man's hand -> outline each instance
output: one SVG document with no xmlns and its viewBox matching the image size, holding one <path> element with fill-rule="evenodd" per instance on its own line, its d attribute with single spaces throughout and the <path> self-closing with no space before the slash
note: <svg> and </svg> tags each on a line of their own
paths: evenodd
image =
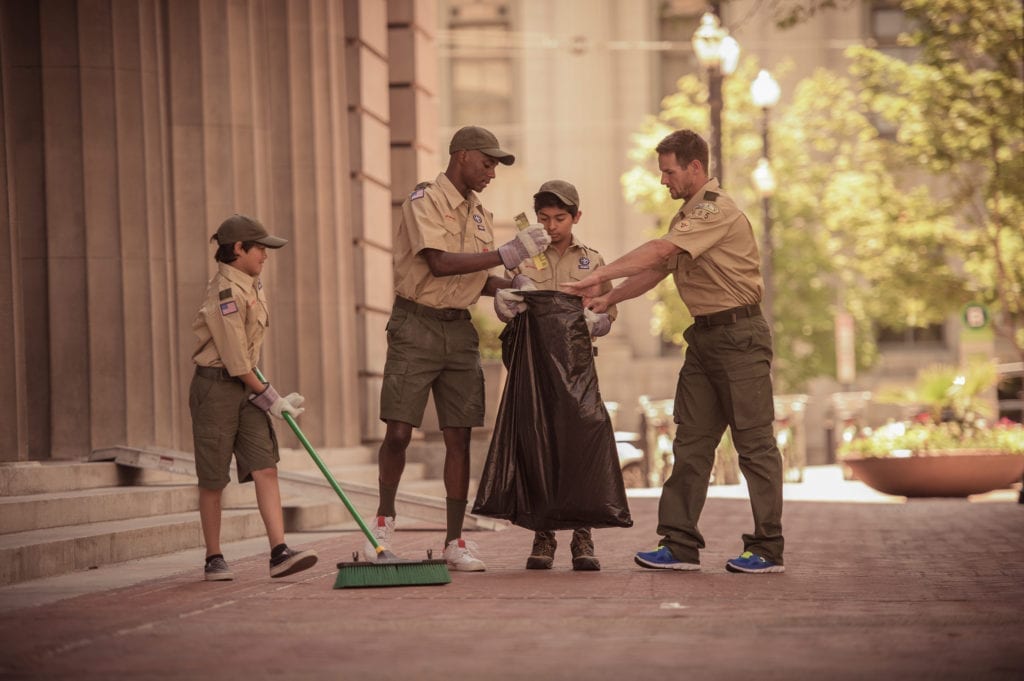
<svg viewBox="0 0 1024 681">
<path fill-rule="evenodd" d="M 600 337 L 607 334 L 610 330 L 611 325 L 611 321 L 607 313 L 599 313 L 595 312 L 589 308 L 584 308 L 584 317 L 591 337 Z"/>
<path fill-rule="evenodd" d="M 513 292 L 513 289 L 508 288 L 504 289 L 499 289 L 494 296 L 494 308 L 497 315 L 500 320 L 507 323 L 513 319 L 521 312 L 525 311 L 527 307 L 523 296 Z"/>
<path fill-rule="evenodd" d="M 523 261 L 544 251 L 551 242 L 551 238 L 543 226 L 535 224 L 517 233 L 516 238 L 497 248 L 505 269 L 511 270 L 515 268 Z"/>
<path fill-rule="evenodd" d="M 249 395 L 249 399 L 253 405 L 278 418 L 283 420 L 283 414 L 288 413 L 295 417 L 300 415 L 305 411 L 301 406 L 304 402 L 304 396 L 293 392 L 282 398 L 269 382 L 261 393 Z"/>
<path fill-rule="evenodd" d="M 575 282 L 566 282 L 560 285 L 560 288 L 567 293 L 580 296 L 585 298 L 598 297 L 601 293 L 601 283 L 595 275 L 592 274 L 579 281 Z"/>
</svg>

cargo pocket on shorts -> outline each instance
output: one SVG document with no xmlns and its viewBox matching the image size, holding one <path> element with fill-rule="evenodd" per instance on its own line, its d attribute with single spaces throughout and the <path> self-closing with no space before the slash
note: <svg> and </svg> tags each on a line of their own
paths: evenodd
<svg viewBox="0 0 1024 681">
<path fill-rule="evenodd" d="M 774 418 L 774 407 L 770 374 L 770 366 L 766 361 L 747 367 L 730 375 L 730 391 L 736 429 L 741 430 L 772 424 Z"/>
<path fill-rule="evenodd" d="M 388 406 L 395 406 L 402 403 L 402 398 L 408 366 L 408 362 L 404 360 L 388 360 L 385 364 L 381 395 L 381 407 L 385 411 Z"/>
</svg>

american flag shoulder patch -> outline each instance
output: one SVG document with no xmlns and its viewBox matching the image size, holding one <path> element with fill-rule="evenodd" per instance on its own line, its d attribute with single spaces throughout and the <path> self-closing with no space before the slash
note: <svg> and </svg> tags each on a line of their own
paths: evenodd
<svg viewBox="0 0 1024 681">
<path fill-rule="evenodd" d="M 220 309 L 223 316 L 227 316 L 238 312 L 238 306 L 234 300 L 231 300 L 220 304 Z"/>
</svg>

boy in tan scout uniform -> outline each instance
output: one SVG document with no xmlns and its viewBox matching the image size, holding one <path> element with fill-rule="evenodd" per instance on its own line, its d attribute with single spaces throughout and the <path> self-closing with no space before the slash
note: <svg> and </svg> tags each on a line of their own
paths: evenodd
<svg viewBox="0 0 1024 681">
<path fill-rule="evenodd" d="M 230 458 L 235 455 L 239 482 L 254 481 L 258 505 L 271 547 L 270 577 L 283 577 L 312 567 L 318 560 L 314 550 L 294 551 L 286 545 L 276 464 L 279 460 L 278 446 L 269 415 L 282 419 L 285 412 L 299 416 L 304 398 L 295 392 L 282 398 L 270 384 L 261 382 L 253 370 L 257 365 L 269 317 L 266 296 L 259 275 L 268 256 L 267 250 L 283 247 L 287 240 L 268 234 L 261 222 L 238 214 L 224 221 L 211 240 L 219 244 L 214 257 L 219 269 L 208 284 L 204 300 L 191 325 L 198 339 L 192 359 L 196 366 L 189 397 L 199 489 L 200 518 L 207 551 L 204 578 L 209 581 L 230 580 L 234 577 L 220 550 L 221 496 L 229 480 Z"/>
<path fill-rule="evenodd" d="M 673 131 L 656 146 L 662 178 L 673 199 L 685 200 L 664 238 L 649 241 L 581 281 L 562 286 L 566 291 L 586 295 L 584 303 L 599 311 L 611 304 L 643 294 L 671 271 L 679 294 L 694 317 L 694 324 L 684 332 L 687 348 L 675 395 L 674 470 L 661 491 L 658 532 L 662 537 L 657 550 L 637 553 L 634 561 L 645 568 L 699 571 L 699 551 L 706 546 L 697 525 L 706 497 L 716 449 L 726 427 L 730 427 L 743 475 L 747 481 L 754 520 L 753 533 L 743 535 L 744 553 L 725 564 L 728 571 L 758 574 L 783 572 L 782 497 L 782 462 L 773 431 L 774 410 L 770 370 L 773 355 L 771 333 L 759 307 L 764 290 L 757 244 L 749 221 L 715 179 L 707 177 L 708 144 L 692 130 Z M 620 277 L 629 277 L 610 292 L 602 295 L 597 285 Z"/>
<path fill-rule="evenodd" d="M 604 262 L 600 253 L 578 241 L 573 233 L 573 228 L 582 217 L 578 192 L 571 183 L 561 180 L 551 180 L 542 184 L 534 198 L 534 209 L 538 219 L 551 237 L 551 243 L 545 251 L 549 266 L 539 269 L 533 259 L 524 260 L 518 267 L 511 270 L 512 282 L 510 289 L 500 289 L 495 296 L 495 312 L 501 320 L 507 323 L 526 308 L 525 299 L 514 290 L 558 290 L 563 283 L 583 280 Z M 590 528 L 577 528 L 572 535 L 571 548 L 573 570 L 592 571 L 600 570 L 600 563 L 594 554 L 594 546 Z M 554 531 L 537 531 L 535 535 L 531 553 L 526 562 L 526 569 L 548 569 L 552 567 L 557 543 Z M 607 334 L 616 316 L 616 309 L 613 304 L 605 312 L 597 313 L 585 308 L 584 313 L 591 336 L 598 337 Z M 605 283 L 602 287 L 603 292 L 611 291 L 611 283 Z"/>
<path fill-rule="evenodd" d="M 449 166 L 433 182 L 420 183 L 402 205 L 402 217 L 393 234 L 393 266 L 396 297 L 387 327 L 388 348 L 380 400 L 380 418 L 388 425 L 379 453 L 379 504 L 372 530 L 379 543 L 390 550 L 395 524 L 395 501 L 413 428 L 420 426 L 429 394 L 433 395 L 446 449 L 444 475 L 446 489 L 447 531 L 443 555 L 450 570 L 483 572 L 485 565 L 461 536 L 468 496 L 471 429 L 484 424 L 484 389 L 478 337 L 467 310 L 482 294 L 491 296 L 509 280 L 487 273 L 499 265 L 511 270 L 525 259 L 543 251 L 551 239 L 539 224 L 522 231 L 511 241 L 498 247 L 494 242 L 492 214 L 481 205 L 478 195 L 494 177 L 497 164 L 511 165 L 516 157 L 501 149 L 494 134 L 482 128 L 469 125 L 456 132 L 451 141 Z M 369 561 L 377 558 L 368 541 L 363 554 Z"/>
</svg>

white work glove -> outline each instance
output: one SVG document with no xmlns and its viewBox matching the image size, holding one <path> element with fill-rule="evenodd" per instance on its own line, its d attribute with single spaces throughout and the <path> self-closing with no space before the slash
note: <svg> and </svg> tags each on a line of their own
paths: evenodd
<svg viewBox="0 0 1024 681">
<path fill-rule="evenodd" d="M 533 291 L 537 290 L 535 283 L 526 274 L 517 274 L 512 280 L 510 288 L 525 291 Z"/>
<path fill-rule="evenodd" d="M 518 232 L 515 238 L 498 248 L 499 255 L 506 269 L 511 270 L 515 268 L 524 260 L 543 252 L 551 242 L 551 238 L 542 225 L 534 224 Z"/>
<path fill-rule="evenodd" d="M 523 296 L 513 292 L 511 288 L 499 289 L 494 296 L 494 309 L 499 319 L 503 322 L 507 323 L 514 319 L 516 315 L 526 310 L 527 306 Z"/>
<path fill-rule="evenodd" d="M 283 414 L 288 413 L 295 417 L 300 415 L 305 411 L 301 406 L 304 402 L 304 396 L 293 392 L 282 398 L 274 388 L 268 383 L 262 393 L 250 395 L 249 399 L 255 406 L 279 419 L 283 419 Z"/>
<path fill-rule="evenodd" d="M 589 334 L 593 337 L 599 337 L 605 335 L 610 331 L 611 321 L 607 313 L 596 313 L 588 308 L 584 308 L 584 315 Z"/>
</svg>

